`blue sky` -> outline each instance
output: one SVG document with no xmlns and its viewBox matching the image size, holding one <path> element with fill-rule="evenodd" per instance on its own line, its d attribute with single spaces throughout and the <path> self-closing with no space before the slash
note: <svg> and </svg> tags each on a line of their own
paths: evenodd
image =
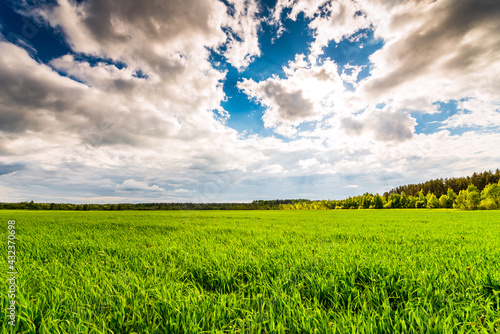
<svg viewBox="0 0 500 334">
<path fill-rule="evenodd" d="M 2 1 L 0 10 L 0 201 L 23 201 L 91 203 L 126 202 L 229 202 L 284 198 L 336 199 L 367 192 L 383 192 L 399 185 L 443 177 L 463 176 L 478 171 L 498 168 L 500 133 L 500 37 L 492 32 L 500 28 L 500 5 L 490 1 L 463 1 L 307 0 L 250 1 L 236 0 L 178 0 L 137 2 L 112 0 Z"/>
</svg>

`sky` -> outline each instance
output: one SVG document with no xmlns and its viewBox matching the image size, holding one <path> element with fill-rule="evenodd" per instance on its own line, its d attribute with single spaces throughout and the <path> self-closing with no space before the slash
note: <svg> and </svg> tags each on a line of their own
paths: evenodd
<svg viewBox="0 0 500 334">
<path fill-rule="evenodd" d="M 124 203 L 157 202 L 246 202 L 259 199 L 339 199 L 368 192 L 379 194 L 401 185 L 437 178 L 457 177 L 500 167 L 500 1 L 488 0 L 141 0 L 0 0 L 0 202 Z"/>
</svg>

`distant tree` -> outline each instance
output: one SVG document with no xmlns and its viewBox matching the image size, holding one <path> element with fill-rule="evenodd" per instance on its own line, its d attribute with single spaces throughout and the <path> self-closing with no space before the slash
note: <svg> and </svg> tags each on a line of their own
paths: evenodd
<svg viewBox="0 0 500 334">
<path fill-rule="evenodd" d="M 453 208 L 464 210 L 467 208 L 466 205 L 466 198 L 467 194 L 466 190 L 461 190 L 456 198 L 454 203 Z"/>
<path fill-rule="evenodd" d="M 418 195 L 418 199 L 417 203 L 420 202 L 421 202 L 424 204 L 420 207 L 426 207 L 427 203 L 427 199 L 425 195 L 424 197 L 424 193 L 423 189 L 419 191 Z"/>
<path fill-rule="evenodd" d="M 447 208 L 449 207 L 448 204 L 449 200 L 447 195 L 442 195 L 439 199 L 439 206 L 443 208 Z"/>
<path fill-rule="evenodd" d="M 402 190 L 400 200 L 400 204 L 402 208 L 408 208 L 409 200 L 409 199 L 405 192 L 403 191 Z"/>
<path fill-rule="evenodd" d="M 461 190 L 455 201 L 454 208 L 465 210 L 474 210 L 478 208 L 481 199 L 479 189 L 471 183 L 466 190 Z"/>
<path fill-rule="evenodd" d="M 415 202 L 415 208 L 425 208 L 426 206 L 426 205 L 425 201 L 419 200 Z"/>
<path fill-rule="evenodd" d="M 419 192 L 423 190 L 424 194 L 426 194 L 430 192 L 435 194 L 437 198 L 446 193 L 446 189 L 451 188 L 455 193 L 459 193 L 460 190 L 466 190 L 469 184 L 474 184 L 481 192 L 487 184 L 500 182 L 500 171 L 498 168 L 495 172 L 487 171 L 480 173 L 475 172 L 472 176 L 444 179 L 436 179 L 417 184 L 410 184 L 397 187 L 383 194 L 388 202 L 388 197 L 392 194 L 396 193 L 401 194 L 405 192 L 407 196 L 417 196 Z"/>
<path fill-rule="evenodd" d="M 447 192 L 447 196 L 448 198 L 451 202 L 453 205 L 453 203 L 457 197 L 457 195 L 453 189 L 452 188 L 448 188 Z"/>
<path fill-rule="evenodd" d="M 391 208 L 401 208 L 401 195 L 397 194 L 391 194 L 387 203 L 384 207 Z"/>
<path fill-rule="evenodd" d="M 499 209 L 500 207 L 500 185 L 495 183 L 493 183 L 486 186 L 481 194 L 481 200 L 480 207 L 484 209 Z"/>
<path fill-rule="evenodd" d="M 467 197 L 466 204 L 467 202 L 468 209 L 473 210 L 477 209 L 480 203 L 481 197 L 480 198 L 480 193 L 477 187 L 471 184 L 468 188 L 467 191 Z"/>
<path fill-rule="evenodd" d="M 439 202 L 436 196 L 432 193 L 429 197 L 427 204 L 427 207 L 430 208 L 438 208 L 439 206 Z"/>
<path fill-rule="evenodd" d="M 374 208 L 377 209 L 382 209 L 384 206 L 383 197 L 378 194 L 377 193 L 374 197 L 373 204 Z"/>
<path fill-rule="evenodd" d="M 409 196 L 408 198 L 408 202 L 406 206 L 408 208 L 415 208 L 416 206 L 417 198 L 414 196 Z"/>
<path fill-rule="evenodd" d="M 367 193 L 365 193 L 362 197 L 361 203 L 361 207 L 364 209 L 368 209 L 371 205 L 372 204 L 372 200 L 373 196 L 371 194 Z"/>
</svg>

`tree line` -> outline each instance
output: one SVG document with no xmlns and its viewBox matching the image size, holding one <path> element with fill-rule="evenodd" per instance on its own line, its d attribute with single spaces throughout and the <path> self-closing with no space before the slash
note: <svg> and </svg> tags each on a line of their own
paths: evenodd
<svg viewBox="0 0 500 334">
<path fill-rule="evenodd" d="M 155 210 L 242 210 L 265 210 L 273 207 L 278 208 L 277 204 L 272 206 L 268 204 L 242 203 L 143 203 L 133 204 L 129 203 L 111 204 L 82 204 L 60 203 L 36 203 L 32 201 L 31 202 L 11 203 L 0 203 L 0 209 L 35 210 L 63 210 L 86 211 L 113 211 L 136 210 L 154 211 Z M 291 202 L 288 200 L 278 200 L 279 203 L 286 203 Z"/>
<path fill-rule="evenodd" d="M 469 185 L 474 185 L 479 191 L 483 191 L 488 184 L 497 183 L 500 181 L 500 170 L 497 168 L 495 172 L 490 171 L 486 171 L 479 173 L 474 172 L 472 176 L 440 179 L 436 179 L 417 184 L 410 184 L 397 187 L 384 194 L 385 198 L 386 197 L 392 194 L 402 194 L 403 192 L 407 195 L 416 196 L 419 192 L 423 191 L 423 194 L 434 193 L 438 198 L 448 193 L 448 189 L 452 189 L 457 194 L 462 190 L 467 189 Z"/>
<path fill-rule="evenodd" d="M 486 185 L 481 192 L 474 184 L 469 184 L 466 189 L 460 190 L 458 194 L 451 188 L 448 188 L 447 192 L 438 197 L 437 195 L 431 192 L 424 194 L 423 188 L 415 195 L 408 195 L 404 192 L 384 195 L 366 193 L 362 195 L 340 200 L 331 200 L 313 201 L 290 204 L 284 204 L 280 205 L 280 209 L 287 210 L 317 210 L 340 209 L 380 209 L 403 208 L 452 208 L 464 210 L 472 210 L 481 209 L 485 210 L 500 209 L 500 182 Z"/>
<path fill-rule="evenodd" d="M 306 199 L 264 200 L 256 200 L 250 203 L 145 203 L 133 204 L 129 203 L 115 204 L 81 204 L 59 203 L 36 203 L 32 202 L 10 203 L 0 203 L 0 209 L 54 210 L 65 210 L 88 211 L 92 210 L 109 211 L 132 210 L 317 210 L 340 209 L 373 209 L 396 208 L 453 208 L 465 210 L 488 209 L 500 209 L 500 170 L 498 168 L 495 172 L 487 171 L 481 173 L 475 173 L 471 176 L 456 178 L 431 180 L 424 183 L 407 185 L 398 187 L 382 195 L 369 193 L 340 200 L 323 200 L 315 201 Z"/>
<path fill-rule="evenodd" d="M 246 210 L 262 210 L 279 209 L 280 205 L 312 202 L 307 199 L 278 199 L 276 200 L 256 200 L 250 203 L 142 203 L 134 204 L 130 203 L 110 204 L 82 204 L 60 203 L 35 203 L 35 201 L 15 203 L 0 203 L 0 209 L 35 210 L 64 210 L 87 211 L 112 211 L 135 210 L 144 210 L 148 211 L 159 210 Z"/>
</svg>

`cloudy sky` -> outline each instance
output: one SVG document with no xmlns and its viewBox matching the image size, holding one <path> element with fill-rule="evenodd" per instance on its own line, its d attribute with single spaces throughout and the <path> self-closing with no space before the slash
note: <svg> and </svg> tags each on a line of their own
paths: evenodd
<svg viewBox="0 0 500 334">
<path fill-rule="evenodd" d="M 230 202 L 283 198 L 337 199 L 366 192 L 383 192 L 399 185 L 425 181 L 432 178 L 461 176 L 500 167 L 500 1 L 494 0 L 131 0 L 1 0 L 0 5 L 0 201 L 22 201 L 90 203 L 133 202 Z"/>
</svg>

